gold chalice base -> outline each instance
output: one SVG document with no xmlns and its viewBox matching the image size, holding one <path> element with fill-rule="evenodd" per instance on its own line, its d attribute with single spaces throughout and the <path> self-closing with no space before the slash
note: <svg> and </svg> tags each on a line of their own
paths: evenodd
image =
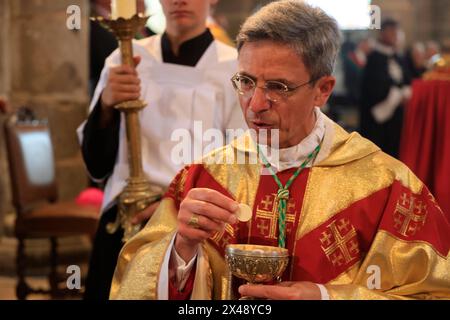
<svg viewBox="0 0 450 320">
<path fill-rule="evenodd" d="M 237 277 L 245 280 L 252 284 L 259 283 L 265 283 L 280 278 L 288 264 L 289 258 L 289 254 L 287 249 L 278 247 L 244 244 L 233 244 L 227 246 L 225 252 L 226 261 L 232 274 Z"/>
</svg>

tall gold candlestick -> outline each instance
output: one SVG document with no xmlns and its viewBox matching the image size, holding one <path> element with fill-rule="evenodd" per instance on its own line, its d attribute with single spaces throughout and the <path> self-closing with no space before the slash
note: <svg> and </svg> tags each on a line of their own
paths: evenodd
<svg viewBox="0 0 450 320">
<path fill-rule="evenodd" d="M 141 132 L 138 114 L 146 105 L 142 100 L 133 100 L 118 104 L 115 108 L 121 111 L 125 116 L 126 133 L 128 146 L 129 172 L 129 177 L 127 181 L 127 185 L 119 196 L 118 214 L 115 223 L 110 223 L 106 226 L 108 233 L 115 233 L 121 225 L 124 230 L 124 235 L 122 240 L 126 242 L 140 230 L 141 226 L 132 224 L 131 219 L 137 213 L 143 210 L 150 204 L 158 199 L 159 195 L 154 194 L 150 189 L 150 184 L 144 174 L 142 165 L 141 144 Z M 145 26 L 148 16 L 135 15 L 129 19 L 120 18 L 112 20 L 105 19 L 101 17 L 95 18 L 99 23 L 115 35 L 119 43 L 122 65 L 134 66 L 132 40 L 137 31 L 141 28 Z"/>
</svg>

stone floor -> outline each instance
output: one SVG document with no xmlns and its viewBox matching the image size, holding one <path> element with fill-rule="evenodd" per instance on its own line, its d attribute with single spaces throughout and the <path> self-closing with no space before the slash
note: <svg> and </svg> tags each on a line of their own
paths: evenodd
<svg viewBox="0 0 450 320">
<path fill-rule="evenodd" d="M 5 218 L 5 235 L 0 238 L 0 300 L 12 300 L 16 299 L 15 288 L 17 282 L 15 265 L 17 241 L 12 235 L 12 229 L 14 218 L 12 215 Z M 82 283 L 87 271 L 87 264 L 91 248 L 91 244 L 88 237 L 70 237 L 58 239 L 59 272 L 63 280 L 71 275 L 66 273 L 67 266 L 72 265 L 78 265 L 81 270 Z M 48 284 L 46 276 L 49 272 L 49 266 L 48 266 L 50 247 L 49 241 L 44 239 L 35 239 L 31 240 L 26 240 L 27 268 L 27 281 L 33 287 L 48 289 Z M 38 295 L 30 295 L 27 299 L 50 299 L 49 295 L 36 294 Z M 74 295 L 69 297 L 61 297 L 61 299 L 75 299 Z"/>
</svg>

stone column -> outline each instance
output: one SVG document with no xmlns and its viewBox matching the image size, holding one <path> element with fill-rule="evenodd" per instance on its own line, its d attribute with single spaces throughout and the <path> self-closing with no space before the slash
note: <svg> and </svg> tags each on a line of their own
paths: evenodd
<svg viewBox="0 0 450 320">
<path fill-rule="evenodd" d="M 9 15 L 10 11 L 9 6 L 9 0 L 0 0 L 0 95 L 8 99 L 10 88 L 10 70 L 8 62 L 9 60 L 9 44 L 11 40 L 9 36 L 9 30 L 10 22 Z M 7 161 L 4 143 L 3 122 L 4 124 L 5 117 L 0 114 L 0 172 L 2 173 L 0 176 L 0 238 L 3 234 L 3 230 L 4 216 L 5 212 L 11 211 L 10 198 L 10 189 L 8 173 Z"/>
<path fill-rule="evenodd" d="M 89 0 L 0 0 L 0 9 L 1 25 L 7 24 L 9 28 L 0 27 L 0 53 L 3 61 L 0 60 L 0 92 L 7 86 L 10 101 L 14 109 L 24 105 L 33 109 L 39 118 L 48 118 L 50 126 L 54 151 L 60 199 L 70 199 L 88 184 L 75 131 L 85 118 L 89 101 L 88 92 L 88 41 L 89 33 L 88 24 Z M 66 11 L 69 5 L 77 5 L 81 8 L 82 22 L 80 30 L 69 30 L 66 25 L 68 15 Z M 3 170 L 5 166 L 2 151 L 0 161 Z M 3 201 L 10 203 L 9 191 Z M 7 67 L 6 80 L 3 70 Z M 5 183 L 2 176 L 2 190 Z M 5 21 L 4 16 L 9 17 Z"/>
</svg>

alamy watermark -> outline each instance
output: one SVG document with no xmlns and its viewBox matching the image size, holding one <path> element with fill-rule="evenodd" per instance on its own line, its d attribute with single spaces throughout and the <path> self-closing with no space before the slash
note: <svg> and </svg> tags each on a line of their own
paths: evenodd
<svg viewBox="0 0 450 320">
<path fill-rule="evenodd" d="M 375 5 L 369 5 L 369 16 L 370 18 L 369 29 L 381 29 L 381 9 L 379 6 Z"/>
<path fill-rule="evenodd" d="M 70 5 L 69 7 L 68 5 L 66 12 L 68 16 L 66 20 L 66 25 L 67 29 L 72 30 L 80 30 L 81 28 L 81 10 L 79 6 L 77 5 Z"/>
<path fill-rule="evenodd" d="M 80 290 L 81 288 L 81 270 L 79 266 L 77 265 L 69 265 L 66 270 L 66 273 L 69 274 L 69 275 L 66 281 L 66 285 L 69 290 Z"/>
<path fill-rule="evenodd" d="M 66 26 L 68 30 L 81 30 L 81 8 L 77 5 L 68 5 L 66 12 L 68 16 L 66 20 Z M 368 5 L 368 13 L 370 20 L 369 24 L 368 29 L 381 29 L 381 8 L 376 5 Z"/>
<path fill-rule="evenodd" d="M 81 290 L 81 268 L 77 265 L 69 265 L 66 270 L 66 272 L 69 276 L 66 281 L 66 285 L 69 290 Z M 366 283 L 366 287 L 371 290 L 381 290 L 381 268 L 377 265 L 369 265 L 366 270 L 366 273 L 371 275 L 367 279 Z"/>
<path fill-rule="evenodd" d="M 171 150 L 170 158 L 172 163 L 179 165 L 187 165 L 191 163 L 222 164 L 258 164 L 258 153 L 257 144 L 259 147 L 259 151 L 264 154 L 265 158 L 269 159 L 270 163 L 278 168 L 279 158 L 279 129 L 259 129 L 261 130 L 248 129 L 246 139 L 242 136 L 247 132 L 243 129 L 227 129 L 224 131 L 214 128 L 210 128 L 204 131 L 202 121 L 193 121 L 193 130 L 182 128 L 177 129 L 172 132 L 171 141 L 176 143 Z M 211 152 L 215 150 L 225 146 L 235 139 L 238 152 Z"/>
<path fill-rule="evenodd" d="M 381 268 L 377 265 L 369 265 L 366 270 L 366 273 L 371 275 L 367 278 L 367 280 L 366 285 L 368 289 L 374 290 L 374 289 L 378 290 L 381 289 Z"/>
</svg>

